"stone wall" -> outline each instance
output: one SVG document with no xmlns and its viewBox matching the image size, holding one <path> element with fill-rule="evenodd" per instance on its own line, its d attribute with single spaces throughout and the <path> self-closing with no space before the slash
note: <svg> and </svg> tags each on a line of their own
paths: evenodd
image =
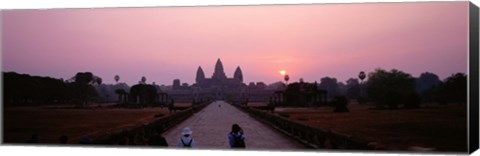
<svg viewBox="0 0 480 156">
<path fill-rule="evenodd" d="M 346 134 L 344 134 L 330 130 L 321 129 L 290 120 L 284 117 L 275 115 L 271 113 L 243 105 L 233 104 L 236 107 L 245 112 L 249 114 L 258 120 L 280 131 L 285 134 L 310 147 L 316 149 L 336 149 L 359 150 L 373 150 L 377 149 L 380 145 L 376 143 L 370 142 L 357 137 Z"/>
</svg>

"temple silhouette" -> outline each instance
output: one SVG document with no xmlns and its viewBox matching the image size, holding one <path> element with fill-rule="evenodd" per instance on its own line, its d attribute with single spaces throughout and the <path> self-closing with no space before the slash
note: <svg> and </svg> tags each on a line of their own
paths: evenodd
<svg viewBox="0 0 480 156">
<path fill-rule="evenodd" d="M 220 58 L 218 58 L 215 65 L 215 69 L 211 77 L 207 79 L 206 75 L 201 66 L 199 66 L 197 70 L 194 84 L 190 85 L 184 83 L 182 84 L 179 79 L 175 79 L 173 82 L 172 88 L 168 90 L 163 91 L 176 101 L 186 101 L 184 102 L 193 101 L 216 100 L 226 100 L 243 101 L 247 100 L 254 101 L 267 101 L 273 92 L 272 90 L 266 90 L 266 85 L 262 82 L 253 83 L 253 82 L 246 84 L 243 79 L 243 73 L 239 65 L 233 73 L 233 77 L 228 77 L 224 70 L 223 64 Z"/>
<path fill-rule="evenodd" d="M 233 75 L 233 78 L 228 78 L 224 70 L 222 62 L 219 57 L 216 63 L 214 72 L 211 78 L 206 78 L 203 70 L 201 66 L 198 67 L 196 75 L 196 83 L 192 85 L 193 93 L 194 98 L 210 97 L 216 99 L 223 100 L 226 98 L 234 99 L 241 98 L 245 96 L 245 92 L 246 84 L 243 83 L 243 75 L 240 66 L 237 67 Z"/>
</svg>

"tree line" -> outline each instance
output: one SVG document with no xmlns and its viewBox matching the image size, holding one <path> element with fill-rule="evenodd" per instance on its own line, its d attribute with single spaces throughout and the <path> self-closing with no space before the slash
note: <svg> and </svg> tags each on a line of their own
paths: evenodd
<svg viewBox="0 0 480 156">
<path fill-rule="evenodd" d="M 358 76 L 359 79 L 355 78 L 348 79 L 346 83 L 338 82 L 336 78 L 330 77 L 322 77 L 317 87 L 328 92 L 326 97 L 330 100 L 339 99 L 338 96 L 344 96 L 348 99 L 355 99 L 362 104 L 368 101 L 373 103 L 380 107 L 386 107 L 394 109 L 402 106 L 405 108 L 418 108 L 421 103 L 436 103 L 443 104 L 452 103 L 465 104 L 467 100 L 467 75 L 460 73 L 456 73 L 443 80 L 433 73 L 427 72 L 422 73 L 417 79 L 409 74 L 399 70 L 393 69 L 389 71 L 382 69 L 377 69 L 367 75 L 362 71 Z M 94 100 L 101 101 L 113 101 L 120 93 L 129 91 L 130 87 L 124 83 L 118 83 L 119 76 L 115 76 L 116 85 L 102 84 L 102 79 L 90 72 L 80 72 L 75 75 L 69 80 L 57 79 L 48 77 L 32 76 L 25 74 L 20 74 L 13 72 L 3 72 L 4 100 L 5 106 L 22 105 L 66 104 L 73 104 L 81 108 Z M 142 77 L 141 85 L 145 83 L 146 78 Z M 153 85 L 159 90 L 161 88 L 157 85 Z M 369 78 L 364 82 L 363 80 Z"/>
<path fill-rule="evenodd" d="M 356 78 L 351 78 L 346 81 L 346 83 L 341 82 L 337 82 L 336 78 L 330 77 L 324 77 L 320 79 L 319 89 L 326 90 L 328 99 L 333 100 L 343 95 L 349 99 L 357 99 L 358 103 L 362 104 L 367 102 L 367 100 L 380 107 L 385 107 L 395 109 L 402 105 L 405 108 L 419 108 L 421 103 L 432 103 L 445 104 L 450 103 L 465 104 L 467 100 L 467 76 L 463 73 L 456 73 L 441 81 L 436 74 L 429 72 L 424 72 L 418 77 L 414 77 L 409 74 L 399 70 L 393 69 L 389 71 L 382 69 L 377 69 L 367 75 L 363 72 L 360 72 L 359 77 L 362 82 L 361 82 Z M 368 78 L 364 83 L 363 78 Z"/>
<path fill-rule="evenodd" d="M 20 74 L 13 72 L 3 72 L 4 85 L 4 100 L 5 106 L 32 105 L 57 104 L 74 104 L 75 106 L 82 107 L 93 101 L 98 97 L 98 93 L 93 85 L 100 85 L 103 80 L 99 77 L 94 75 L 90 72 L 80 72 L 68 80 L 58 79 L 49 77 L 31 76 L 27 74 Z"/>
<path fill-rule="evenodd" d="M 33 76 L 26 74 L 20 74 L 13 72 L 3 72 L 4 84 L 4 102 L 6 106 L 31 106 L 64 104 L 69 105 L 73 105 L 76 107 L 84 107 L 91 103 L 99 103 L 118 102 L 122 101 L 121 97 L 126 95 L 131 91 L 131 87 L 124 83 L 119 81 L 120 78 L 117 74 L 114 78 L 117 84 L 103 84 L 102 79 L 90 72 L 79 72 L 71 78 L 67 80 L 59 79 L 48 77 Z M 156 92 L 161 90 L 159 86 L 154 83 L 151 85 L 146 85 L 146 78 L 142 77 L 141 81 L 138 83 L 144 86 L 151 86 L 155 88 Z"/>
</svg>

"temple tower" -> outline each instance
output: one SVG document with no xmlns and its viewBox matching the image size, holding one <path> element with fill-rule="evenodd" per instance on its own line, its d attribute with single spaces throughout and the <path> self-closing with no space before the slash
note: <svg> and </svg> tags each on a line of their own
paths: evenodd
<svg viewBox="0 0 480 156">
<path fill-rule="evenodd" d="M 243 83 L 243 75 L 241 70 L 239 66 L 238 66 L 235 71 L 234 74 L 234 79 L 238 80 Z"/>
<path fill-rule="evenodd" d="M 196 79 L 196 83 L 200 83 L 204 81 L 205 79 L 205 75 L 203 70 L 200 65 L 197 70 Z"/>
<path fill-rule="evenodd" d="M 220 59 L 218 59 L 215 66 L 215 70 L 213 74 L 212 79 L 219 80 L 226 80 L 227 78 L 223 68 L 223 65 Z"/>
</svg>

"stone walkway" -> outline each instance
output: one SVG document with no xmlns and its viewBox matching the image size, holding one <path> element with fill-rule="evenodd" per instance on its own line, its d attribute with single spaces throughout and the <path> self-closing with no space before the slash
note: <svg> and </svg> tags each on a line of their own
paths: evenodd
<svg viewBox="0 0 480 156">
<path fill-rule="evenodd" d="M 212 103 L 199 112 L 195 114 L 183 122 L 177 125 L 164 133 L 163 135 L 171 147 L 176 147 L 181 135 L 183 128 L 188 127 L 193 131 L 192 136 L 196 142 L 196 148 L 203 149 L 229 149 L 227 138 L 227 134 L 231 131 L 232 124 L 236 123 L 240 125 L 245 133 L 247 149 L 252 150 L 294 150 L 307 149 L 305 146 L 297 142 L 291 138 L 264 124 L 251 117 L 247 114 L 239 110 L 233 106 L 223 101 L 218 101 Z"/>
</svg>

